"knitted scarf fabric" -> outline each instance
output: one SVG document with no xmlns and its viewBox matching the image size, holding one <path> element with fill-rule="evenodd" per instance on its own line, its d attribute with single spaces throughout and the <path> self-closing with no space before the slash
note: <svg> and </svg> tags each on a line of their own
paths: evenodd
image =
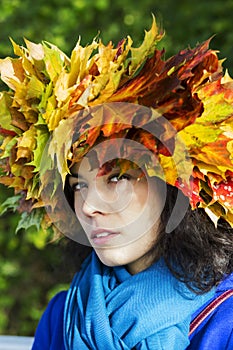
<svg viewBox="0 0 233 350">
<path fill-rule="evenodd" d="M 64 319 L 64 340 L 66 350 L 84 350 L 88 349 L 105 350 L 132 349 L 181 350 L 186 348 L 189 343 L 188 334 L 191 314 L 214 295 L 214 290 L 201 296 L 193 293 L 182 283 L 172 276 L 162 259 L 149 268 L 135 275 L 130 275 L 124 267 L 107 267 L 101 263 L 95 253 L 93 252 L 84 263 L 80 272 L 76 275 L 68 292 L 65 306 Z"/>
</svg>

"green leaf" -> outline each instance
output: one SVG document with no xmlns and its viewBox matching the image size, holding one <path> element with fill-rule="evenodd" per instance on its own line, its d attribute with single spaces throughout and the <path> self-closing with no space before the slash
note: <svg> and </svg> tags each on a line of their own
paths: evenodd
<svg viewBox="0 0 233 350">
<path fill-rule="evenodd" d="M 151 29 L 149 31 L 145 31 L 145 37 L 143 42 L 140 47 L 136 48 L 131 48 L 131 52 L 132 56 L 131 63 L 129 69 L 130 74 L 133 74 L 140 66 L 145 59 L 153 53 L 157 43 L 161 40 L 163 36 L 162 32 L 159 33 L 159 29 L 156 23 L 154 15 Z"/>
<path fill-rule="evenodd" d="M 36 227 L 34 228 L 38 231 L 40 230 L 41 222 L 42 219 L 44 214 L 42 210 L 36 209 L 29 213 L 25 212 L 22 213 L 16 229 L 16 233 L 17 233 L 22 229 L 27 230 L 32 227 Z"/>
<path fill-rule="evenodd" d="M 36 129 L 36 147 L 33 152 L 34 157 L 33 161 L 28 164 L 29 165 L 31 165 L 35 167 L 34 172 L 39 172 L 40 170 L 41 159 L 44 150 L 49 138 L 49 134 L 47 128 L 48 127 L 39 127 L 37 128 Z"/>
<path fill-rule="evenodd" d="M 199 124 L 199 119 L 198 122 L 188 126 L 179 133 L 180 136 L 183 140 L 185 145 L 188 149 L 195 148 L 201 148 L 203 145 L 214 142 L 218 139 L 218 137 L 223 131 L 217 127 L 215 126 L 211 126 L 207 127 L 204 125 Z"/>
<path fill-rule="evenodd" d="M 17 209 L 19 204 L 19 200 L 21 199 L 21 195 L 17 195 L 10 197 L 5 200 L 0 206 L 0 215 L 2 215 L 9 210 L 12 210 L 14 213 Z"/>
<path fill-rule="evenodd" d="M 4 92 L 0 94 L 0 126 L 7 130 L 15 131 L 17 134 L 19 131 L 19 129 L 15 128 L 12 124 L 12 119 L 11 114 L 9 108 L 12 102 L 12 98 L 10 94 L 6 92 Z"/>
</svg>

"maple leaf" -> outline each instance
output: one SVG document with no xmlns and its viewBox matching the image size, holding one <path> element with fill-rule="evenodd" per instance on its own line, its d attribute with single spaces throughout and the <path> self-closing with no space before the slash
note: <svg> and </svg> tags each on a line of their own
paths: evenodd
<svg viewBox="0 0 233 350">
<path fill-rule="evenodd" d="M 15 131 L 5 129 L 1 127 L 0 128 L 0 133 L 1 135 L 6 137 L 7 136 L 16 136 L 17 135 Z"/>
<path fill-rule="evenodd" d="M 188 196 L 193 207 L 198 206 L 203 207 L 216 221 L 220 216 L 233 223 L 232 203 L 225 205 L 220 196 L 225 191 L 223 184 L 230 179 L 229 171 L 233 172 L 233 82 L 229 75 L 222 76 L 222 62 L 218 60 L 216 52 L 209 49 L 209 40 L 193 49 L 184 50 L 165 61 L 164 50 L 159 50 L 155 47 L 163 35 L 153 16 L 151 29 L 145 32 L 144 40 L 138 48 L 133 47 L 133 41 L 129 36 L 119 42 L 116 48 L 111 41 L 106 46 L 97 37 L 87 47 L 82 47 L 79 40 L 69 57 L 58 48 L 46 41 L 38 44 L 25 40 L 26 47 L 21 47 L 12 41 L 14 53 L 18 58 L 7 58 L 0 60 L 0 70 L 1 78 L 12 90 L 0 94 L 1 175 L 0 181 L 13 188 L 21 195 L 20 207 L 31 209 L 42 208 L 46 204 L 54 213 L 54 219 L 60 226 L 65 219 L 60 196 L 66 177 L 74 163 L 91 154 L 92 147 L 96 145 L 102 146 L 102 152 L 93 159 L 93 165 L 102 164 L 111 157 L 128 158 L 139 166 L 145 167 L 150 176 L 158 176 L 173 185 L 179 188 Z M 44 211 L 39 221 L 48 229 L 52 224 L 51 218 Z M 131 162 L 120 162 L 122 170 L 127 169 Z M 213 202 L 214 187 L 216 183 L 220 185 Z M 133 141 L 140 146 L 131 147 L 127 141 Z M 101 170 L 107 171 L 107 165 Z M 105 140 L 109 141 L 103 146 Z"/>
<path fill-rule="evenodd" d="M 0 61 L 1 80 L 7 84 L 12 90 L 16 90 L 17 86 L 23 82 L 25 75 L 24 69 L 23 69 L 21 60 L 15 59 L 6 58 L 1 60 Z"/>
<path fill-rule="evenodd" d="M 141 104 L 145 106 L 151 106 L 154 108 L 159 108 L 162 114 L 175 126 L 176 130 L 182 129 L 193 122 L 196 118 L 200 116 L 203 110 L 202 103 L 195 92 L 202 83 L 204 74 L 206 79 L 214 73 L 218 72 L 219 68 L 217 56 L 210 50 L 208 50 L 208 41 L 194 49 L 185 50 L 166 61 L 162 60 L 163 51 L 155 50 L 153 57 L 147 60 L 139 74 L 135 77 L 129 80 L 122 86 L 118 89 L 108 101 L 123 101 Z"/>
<path fill-rule="evenodd" d="M 129 68 L 129 75 L 133 75 L 145 60 L 145 57 L 149 57 L 150 55 L 154 53 L 155 48 L 157 44 L 162 38 L 164 36 L 164 32 L 158 28 L 154 16 L 152 16 L 153 18 L 151 29 L 149 31 L 145 31 L 145 37 L 143 43 L 137 48 L 132 48 L 131 51 L 131 58 Z"/>
<path fill-rule="evenodd" d="M 65 183 L 65 178 L 69 170 L 67 163 L 67 159 L 69 158 L 69 155 L 72 144 L 72 136 L 75 131 L 74 124 L 74 120 L 70 118 L 66 120 L 62 120 L 59 125 L 54 131 L 53 136 L 48 145 L 48 156 L 50 156 L 51 164 L 51 169 L 57 167 L 62 179 L 62 183 Z M 46 173 L 47 165 L 47 159 L 45 158 L 42 165 L 44 169 L 41 168 L 42 173 Z M 56 159 L 56 163 L 54 164 L 55 159 Z M 63 140 L 63 142 L 60 141 Z M 45 155 L 46 158 L 46 152 Z"/>
<path fill-rule="evenodd" d="M 114 104 L 106 103 L 105 104 L 95 107 L 97 108 L 92 108 L 92 118 L 89 122 L 90 128 L 93 124 L 101 126 L 101 130 L 104 136 L 108 137 L 119 132 L 128 128 L 132 127 L 134 115 L 139 110 L 139 106 L 135 105 L 128 105 L 124 103 L 118 103 Z"/>
<path fill-rule="evenodd" d="M 198 151 L 192 150 L 191 155 L 193 157 L 199 161 L 206 162 L 204 163 L 209 164 L 217 166 L 220 170 L 224 171 L 224 169 L 229 170 L 233 170 L 233 164 L 229 152 L 227 152 L 227 145 L 229 141 L 230 140 L 223 135 L 221 135 L 216 142 L 208 143 L 206 145 L 202 146 L 201 153 L 199 149 Z"/>
<path fill-rule="evenodd" d="M 225 207 L 229 208 L 230 210 L 233 206 L 233 173 L 231 173 L 231 175 L 226 178 L 226 179 L 219 182 L 217 182 L 211 186 L 211 187 L 213 191 L 213 202 L 218 201 Z"/>
<path fill-rule="evenodd" d="M 202 197 L 200 195 L 200 181 L 196 178 L 191 176 L 189 182 L 184 181 L 180 179 L 180 178 L 176 180 L 175 185 L 178 189 L 180 189 L 185 196 L 189 198 L 189 200 L 190 204 L 193 209 L 197 208 L 204 201 Z"/>
</svg>

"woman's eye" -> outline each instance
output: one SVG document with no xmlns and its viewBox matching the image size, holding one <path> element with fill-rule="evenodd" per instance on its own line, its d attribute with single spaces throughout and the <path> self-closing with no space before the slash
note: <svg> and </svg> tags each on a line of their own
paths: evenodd
<svg viewBox="0 0 233 350">
<path fill-rule="evenodd" d="M 131 178 L 132 177 L 128 174 L 113 174 L 115 175 L 111 175 L 108 180 L 109 183 L 117 183 L 123 180 L 130 180 Z"/>
<path fill-rule="evenodd" d="M 87 184 L 83 182 L 77 182 L 79 183 L 75 183 L 71 185 L 71 188 L 73 192 L 81 191 L 82 189 L 87 188 Z"/>
</svg>

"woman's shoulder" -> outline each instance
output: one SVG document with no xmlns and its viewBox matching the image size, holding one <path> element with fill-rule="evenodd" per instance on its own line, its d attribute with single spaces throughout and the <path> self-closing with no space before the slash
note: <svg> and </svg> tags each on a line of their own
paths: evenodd
<svg viewBox="0 0 233 350">
<path fill-rule="evenodd" d="M 226 276 L 218 286 L 216 290 L 216 294 L 218 295 L 222 293 L 227 290 L 233 290 L 233 271 L 232 273 Z"/>
<path fill-rule="evenodd" d="M 53 316 L 58 314 L 64 310 L 64 306 L 67 293 L 68 292 L 64 290 L 56 294 L 50 301 L 47 307 L 45 312 L 51 313 L 52 317 Z"/>
<path fill-rule="evenodd" d="M 225 301 L 218 303 L 217 307 L 209 314 L 194 332 L 190 338 L 191 342 L 190 346 L 187 348 L 190 350 L 205 350 L 209 349 L 216 350 L 228 350 L 233 349 L 233 295 L 229 293 L 228 297 L 223 299 Z M 215 295 L 213 299 L 214 301 L 228 291 L 233 291 L 233 273 L 225 277 L 219 285 L 216 290 Z M 206 310 L 204 307 L 201 311 Z"/>
<path fill-rule="evenodd" d="M 53 327 L 54 325 L 54 321 L 58 319 L 59 315 L 60 315 L 64 312 L 64 308 L 67 292 L 68 291 L 62 291 L 58 293 L 49 301 L 49 302 L 43 315 L 40 322 L 43 320 L 43 321 L 47 320 L 46 321 L 49 325 Z"/>
<path fill-rule="evenodd" d="M 39 349 L 48 350 L 64 350 L 63 339 L 63 318 L 64 308 L 67 292 L 68 291 L 61 291 L 54 296 L 50 301 L 46 309 L 41 318 L 39 323 L 35 334 L 35 338 L 32 350 L 41 350 Z"/>
</svg>

